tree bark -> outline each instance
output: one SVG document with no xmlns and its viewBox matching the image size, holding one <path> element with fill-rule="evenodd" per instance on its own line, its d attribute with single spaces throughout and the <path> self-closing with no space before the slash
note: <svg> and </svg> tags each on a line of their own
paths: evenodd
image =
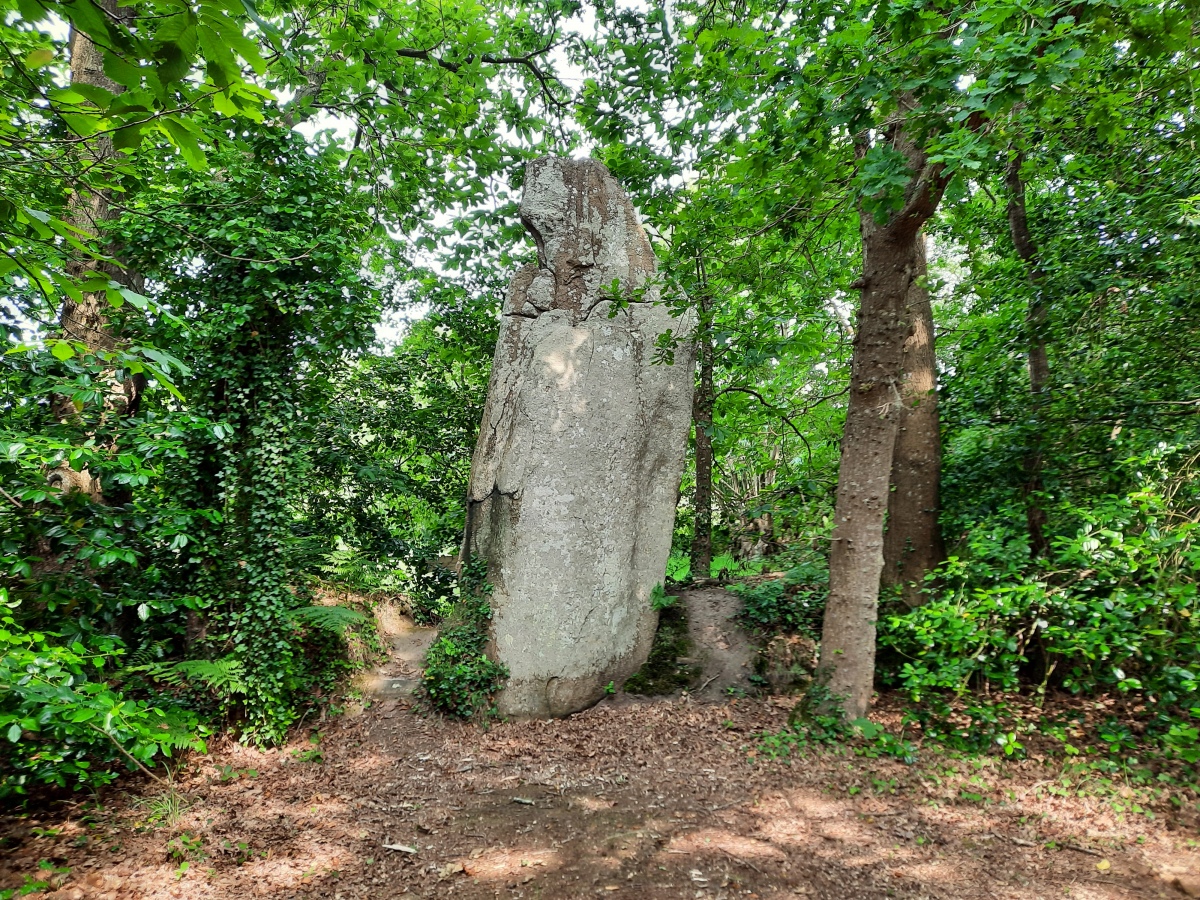
<svg viewBox="0 0 1200 900">
<path fill-rule="evenodd" d="M 60 312 L 60 325 L 63 337 L 80 342 L 93 351 L 106 351 L 115 348 L 116 342 L 107 313 L 109 307 L 104 293 L 87 293 L 82 303 L 66 298 Z M 114 94 L 122 93 L 124 89 L 105 74 L 103 53 L 88 35 L 73 28 L 70 37 L 71 83 L 99 87 Z M 113 218 L 108 190 L 96 191 L 76 188 L 69 202 L 69 223 L 94 239 L 98 236 L 103 223 Z M 83 143 L 83 155 L 91 167 L 101 168 L 115 157 L 116 153 L 109 135 L 102 135 Z M 96 271 L 122 283 L 130 281 L 123 269 L 115 264 L 77 258 L 70 266 L 71 274 L 78 278 Z M 131 9 L 118 9 L 116 0 L 100 0 L 98 5 L 113 17 L 132 15 Z"/>
<path fill-rule="evenodd" d="M 66 297 L 60 310 L 59 323 L 61 337 L 83 344 L 91 353 L 105 353 L 117 348 L 118 339 L 108 314 L 109 306 L 105 292 L 84 292 L 82 303 Z M 99 87 L 114 94 L 123 93 L 123 88 L 104 73 L 104 54 L 87 34 L 72 28 L 70 39 L 71 83 Z M 95 242 L 99 237 L 103 224 L 114 217 L 109 191 L 77 186 L 68 203 L 68 222 Z M 118 377 L 115 371 L 105 373 L 108 383 L 101 420 L 116 419 L 135 412 L 145 385 L 145 376 Z M 67 268 L 73 278 L 83 278 L 95 272 L 139 292 L 144 288 L 144 279 L 113 262 L 76 258 Z M 48 474 L 48 483 L 64 490 L 81 490 L 98 502 L 105 502 L 100 479 L 86 469 L 76 472 L 64 463 Z M 108 135 L 101 135 L 82 144 L 82 155 L 89 168 L 102 169 L 117 153 Z M 79 413 L 66 398 L 54 398 L 53 407 L 59 421 L 73 421 Z M 116 0 L 98 0 L 98 5 L 113 18 L 131 18 L 135 12 L 129 8 L 119 8 Z M 105 254 L 112 257 L 114 248 L 104 247 Z"/>
<path fill-rule="evenodd" d="M 690 553 L 690 571 L 692 579 L 710 577 L 712 557 L 712 539 L 713 451 L 710 431 L 712 424 L 715 398 L 713 368 L 714 351 L 711 336 L 711 299 L 704 289 L 699 297 L 700 321 L 697 330 L 697 344 L 699 367 L 699 383 L 693 407 L 695 462 L 694 519 L 693 538 Z"/>
<path fill-rule="evenodd" d="M 1028 337 L 1028 369 L 1032 399 L 1033 420 L 1030 443 L 1025 456 L 1023 492 L 1031 554 L 1036 557 L 1044 554 L 1049 547 L 1045 535 L 1047 516 L 1041 504 L 1044 435 L 1038 418 L 1039 409 L 1048 397 L 1050 370 L 1045 335 L 1047 312 L 1042 293 L 1044 275 L 1033 238 L 1028 225 L 1024 184 L 1020 171 L 1024 156 L 1018 153 L 1010 163 L 1006 173 L 1006 183 L 1009 194 L 1007 211 L 1010 233 L 1018 255 L 1027 265 L 1032 294 L 1026 314 Z"/>
<path fill-rule="evenodd" d="M 866 714 L 873 689 L 877 608 L 883 562 L 883 533 L 893 459 L 903 400 L 904 346 L 909 330 L 906 314 L 909 293 L 919 268 L 918 249 L 921 228 L 936 209 L 947 183 L 942 166 L 928 163 L 924 151 L 904 129 L 904 116 L 915 104 L 903 97 L 900 110 L 879 136 L 905 155 L 911 175 L 901 209 L 881 225 L 859 205 L 863 248 L 863 274 L 851 373 L 851 386 L 841 452 L 830 562 L 830 593 L 826 605 L 817 680 L 829 694 L 818 701 L 827 711 L 837 707 L 848 720 Z"/>
<path fill-rule="evenodd" d="M 926 283 L 927 265 L 924 234 L 918 235 L 914 245 L 914 276 L 906 300 L 907 337 L 904 343 L 898 431 L 892 467 L 884 550 L 883 587 L 899 587 L 902 601 L 912 609 L 923 602 L 922 584 L 925 576 L 945 558 L 939 523 L 939 488 L 941 457 L 934 326 L 929 293 Z"/>
</svg>

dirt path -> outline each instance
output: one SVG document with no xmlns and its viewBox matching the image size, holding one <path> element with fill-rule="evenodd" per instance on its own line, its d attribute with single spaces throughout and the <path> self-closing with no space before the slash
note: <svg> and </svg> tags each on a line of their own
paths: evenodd
<svg viewBox="0 0 1200 900">
<path fill-rule="evenodd" d="M 270 753 L 228 743 L 186 769 L 178 783 L 184 807 L 177 820 L 161 819 L 163 792 L 149 783 L 140 799 L 112 789 L 99 810 L 83 802 L 52 813 L 0 821 L 0 889 L 19 886 L 44 861 L 58 869 L 59 890 L 30 896 L 106 900 L 269 898 L 584 898 L 910 898 L 984 899 L 1187 897 L 1171 880 L 1200 889 L 1199 835 L 1167 819 L 1115 813 L 1112 804 L 1053 791 L 1055 774 L 1037 762 L 977 764 L 930 757 L 919 768 L 825 751 L 792 762 L 763 759 L 754 735 L 782 726 L 787 710 L 777 701 L 606 703 L 563 721 L 497 724 L 489 730 L 418 716 L 403 698 L 374 704 L 364 715 L 321 723 L 319 732 Z"/>
<path fill-rule="evenodd" d="M 390 660 L 360 678 L 360 688 L 367 697 L 382 700 L 414 696 L 420 684 L 421 668 L 425 654 L 437 634 L 437 628 L 416 625 L 410 618 L 389 607 L 381 614 L 377 613 L 376 622 L 381 640 L 389 649 Z"/>
<path fill-rule="evenodd" d="M 718 700 L 724 697 L 730 688 L 749 689 L 754 648 L 749 639 L 733 619 L 740 609 L 741 602 L 737 596 L 719 586 L 706 586 L 684 590 L 678 595 L 686 610 L 688 625 L 688 635 L 693 646 L 693 652 L 702 666 L 702 672 L 695 696 L 700 699 Z"/>
</svg>

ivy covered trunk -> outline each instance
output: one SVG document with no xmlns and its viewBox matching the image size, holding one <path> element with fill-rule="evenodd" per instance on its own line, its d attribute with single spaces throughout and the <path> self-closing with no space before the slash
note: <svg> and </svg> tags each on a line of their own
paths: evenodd
<svg viewBox="0 0 1200 900">
<path fill-rule="evenodd" d="M 842 442 L 830 560 L 830 592 L 825 609 L 818 681 L 829 694 L 821 701 L 828 707 L 839 707 L 848 720 L 860 717 L 867 712 L 873 687 L 877 609 L 883 564 L 884 522 L 888 504 L 893 460 L 903 404 L 904 349 L 909 330 L 907 311 L 912 285 L 922 271 L 921 228 L 936 208 L 946 184 L 939 166 L 929 164 L 923 151 L 904 127 L 904 98 L 902 107 L 878 138 L 886 152 L 901 155 L 910 177 L 897 211 L 891 212 L 884 197 L 881 203 L 860 205 L 863 269 L 847 413 Z M 864 144 L 859 152 L 870 153 Z"/>
<path fill-rule="evenodd" d="M 902 601 L 911 608 L 921 604 L 924 596 L 921 591 L 923 577 L 943 560 L 944 552 L 939 523 L 939 485 L 942 455 L 939 422 L 934 324 L 927 281 L 925 238 L 919 234 L 914 243 L 914 275 L 908 290 L 905 315 L 908 333 L 903 346 L 903 369 L 899 393 L 902 401 L 900 409 L 884 540 L 884 565 L 882 582 L 885 587 L 898 587 Z"/>
<path fill-rule="evenodd" d="M 246 734 L 263 743 L 280 741 L 312 698 L 329 685 L 331 670 L 320 661 L 331 645 L 305 625 L 307 582 L 298 558 L 297 509 L 303 502 L 328 503 L 327 498 L 312 498 L 311 459 L 327 433 L 323 415 L 333 391 L 332 381 L 348 356 L 369 342 L 379 297 L 360 272 L 370 222 L 361 198 L 348 196 L 339 180 L 339 151 L 310 154 L 298 134 L 280 128 L 213 154 L 222 177 L 176 170 L 190 205 L 182 209 L 170 198 L 145 197 L 148 215 L 125 220 L 125 243 L 131 258 L 162 287 L 160 297 L 187 326 L 189 334 L 176 339 L 190 373 L 181 386 L 188 405 L 172 419 L 188 451 L 171 462 L 166 474 L 175 502 L 165 513 L 176 539 L 156 562 L 187 614 L 180 638 L 189 654 L 227 665 L 239 673 L 238 691 L 224 694 L 216 711 L 237 716 Z"/>
</svg>

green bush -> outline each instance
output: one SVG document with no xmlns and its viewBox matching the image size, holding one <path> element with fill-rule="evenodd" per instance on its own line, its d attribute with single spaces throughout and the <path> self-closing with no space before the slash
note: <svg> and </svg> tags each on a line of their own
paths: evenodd
<svg viewBox="0 0 1200 900">
<path fill-rule="evenodd" d="M 931 600 L 922 607 L 886 617 L 879 623 L 880 677 L 907 690 L 914 700 L 939 702 L 937 694 L 965 695 L 972 687 L 1011 692 L 1025 688 L 1043 694 L 1051 685 L 1080 695 L 1113 691 L 1142 696 L 1156 713 L 1147 726 L 1176 757 L 1200 759 L 1193 711 L 1200 706 L 1200 610 L 1195 573 L 1200 569 L 1196 522 L 1168 514 L 1167 502 L 1149 491 L 1141 491 L 1102 499 L 1082 510 L 1071 510 L 1079 524 L 1075 532 L 1053 540 L 1049 558 L 1031 560 L 1021 521 L 1013 517 L 1011 526 L 998 523 L 972 531 L 960 556 L 952 556 L 932 579 Z M 989 711 L 973 707 L 970 714 L 981 734 L 987 731 Z"/>
<path fill-rule="evenodd" d="M 410 603 L 411 615 L 416 623 L 422 625 L 437 625 L 451 615 L 458 600 L 458 579 L 453 572 L 430 563 L 421 563 L 413 575 L 405 591 Z"/>
<path fill-rule="evenodd" d="M 24 629 L 12 615 L 18 604 L 0 589 L 0 798 L 22 794 L 37 784 L 67 788 L 96 787 L 114 781 L 117 767 L 152 766 L 156 757 L 169 755 L 174 749 L 204 749 L 203 736 L 206 732 L 194 712 L 130 698 L 110 688 L 103 679 L 104 666 L 123 654 L 123 647 L 115 637 L 99 636 L 67 638 L 62 635 Z"/>
<path fill-rule="evenodd" d="M 690 580 L 690 559 L 683 553 L 672 552 L 668 560 L 666 570 L 666 581 L 673 583 L 684 583 Z"/>
<path fill-rule="evenodd" d="M 422 683 L 424 694 L 432 708 L 444 714 L 466 719 L 491 710 L 493 696 L 500 690 L 508 676 L 507 668 L 489 658 L 485 651 L 492 612 L 488 599 L 492 589 L 486 581 L 486 566 L 481 560 L 473 559 L 465 565 L 457 588 L 459 598 L 426 655 Z"/>
<path fill-rule="evenodd" d="M 768 632 L 801 632 L 815 638 L 819 637 L 825 602 L 828 592 L 828 571 L 814 563 L 801 565 L 788 571 L 782 578 L 764 581 L 754 584 L 737 584 L 729 588 L 741 598 L 743 605 L 739 618 L 748 626 Z"/>
</svg>

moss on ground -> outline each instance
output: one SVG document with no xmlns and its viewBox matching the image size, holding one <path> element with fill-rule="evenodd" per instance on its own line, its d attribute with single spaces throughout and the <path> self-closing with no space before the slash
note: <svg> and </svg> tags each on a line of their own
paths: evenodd
<svg viewBox="0 0 1200 900">
<path fill-rule="evenodd" d="M 682 605 L 678 603 L 660 612 L 659 624 L 647 662 L 624 683 L 623 690 L 628 693 L 643 695 L 668 695 L 692 686 L 700 675 L 701 669 L 688 658 L 692 648 L 688 633 L 686 613 Z"/>
</svg>

